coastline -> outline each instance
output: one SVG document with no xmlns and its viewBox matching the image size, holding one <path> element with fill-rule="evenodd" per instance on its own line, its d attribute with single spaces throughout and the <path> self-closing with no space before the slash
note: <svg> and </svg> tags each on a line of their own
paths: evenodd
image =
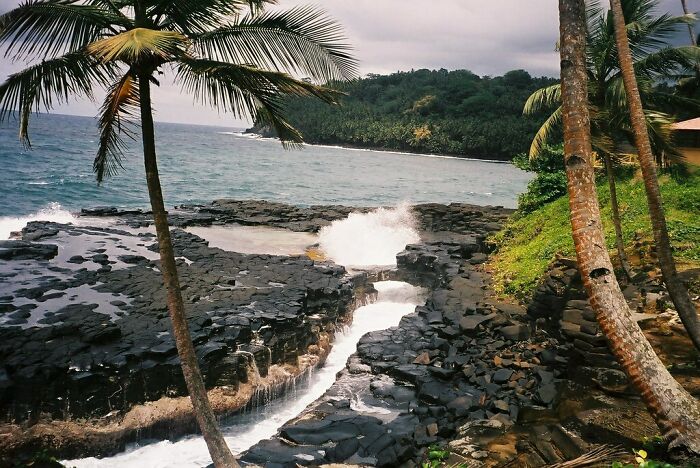
<svg viewBox="0 0 700 468">
<path fill-rule="evenodd" d="M 3 440 L 0 459 L 16 459 L 42 448 L 64 457 L 112 454 L 140 437 L 176 438 L 195 431 L 168 330 L 169 323 L 158 298 L 162 294 L 156 262 L 143 256 L 154 235 L 143 230 L 149 226 L 149 213 L 103 209 L 83 210 L 84 216 L 106 216 L 120 221 L 110 227 L 36 222 L 23 229 L 22 239 L 3 243 L 10 279 L 30 262 L 41 276 L 60 271 L 61 277 L 18 278 L 16 285 L 9 290 L 20 302 L 4 304 L 8 311 L 0 330 L 3 346 L 0 351 L 9 373 L 1 396 L 7 417 L 0 428 Z M 220 414 L 231 414 L 246 406 L 258 389 L 291 382 L 324 360 L 338 330 L 352 321 L 354 309 L 372 299 L 372 282 L 392 278 L 422 283 L 412 272 L 359 272 L 349 275 L 342 266 L 295 257 L 229 253 L 208 246 L 204 240 L 177 227 L 235 224 L 281 227 L 292 231 L 313 232 L 354 212 L 365 213 L 370 210 L 331 205 L 307 208 L 263 202 L 221 200 L 211 205 L 172 211 L 171 220 L 179 270 L 186 280 L 190 325 L 207 382 Z M 415 207 L 421 227 L 431 232 L 474 225 L 477 230 L 506 216 L 510 210 L 462 205 L 427 204 Z M 98 307 L 78 303 L 59 310 L 50 301 L 58 301 L 77 284 L 92 291 L 81 299 L 98 302 Z M 42 315 L 20 304 L 45 297 Z M 456 238 L 476 249 L 473 238 L 460 233 Z M 27 367 L 28 358 L 38 360 L 36 365 Z M 58 255 L 47 248 L 59 244 Z M 139 241 L 144 247 L 129 251 Z M 41 384 L 51 374 L 51 385 Z M 108 238 L 117 244 L 100 244 Z M 232 396 L 226 387 L 239 390 Z"/>
<path fill-rule="evenodd" d="M 186 282 L 190 324 L 217 413 L 233 414 L 255 401 L 263 405 L 292 388 L 327 357 L 341 327 L 353 320 L 355 307 L 371 297 L 374 282 L 388 279 L 427 289 L 427 296 L 394 327 L 370 332 L 358 340 L 356 351 L 324 394 L 280 426 L 276 436 L 266 435 L 242 455 L 242 461 L 265 466 L 271 459 L 292 467 L 299 464 L 351 463 L 360 459 L 373 466 L 397 466 L 408 461 L 420 465 L 431 446 L 449 447 L 453 463 L 510 462 L 525 466 L 542 466 L 576 458 L 602 443 L 634 448 L 658 430 L 642 404 L 630 393 L 628 381 L 609 352 L 595 323 L 573 261 L 562 259 L 553 265 L 528 307 L 505 301 L 493 291 L 486 237 L 500 229 L 512 210 L 455 203 L 412 205 L 420 240 L 397 253 L 395 268 L 373 272 L 357 271 L 351 277 L 342 266 L 297 256 L 228 253 L 208 245 L 205 239 L 181 230 L 190 226 L 261 225 L 311 234 L 355 212 L 364 217 L 371 209 L 332 205 L 307 208 L 261 201 L 218 200 L 209 205 L 182 206 L 170 213 L 179 270 Z M 101 245 L 99 254 L 68 258 L 82 266 L 75 276 L 28 288 L 26 282 L 12 292 L 22 299 L 52 300 L 63 287 L 92 278 L 96 294 L 121 293 L 119 320 L 88 323 L 101 314 L 89 307 L 50 314 L 38 329 L 21 327 L 22 309 L 5 313 L 19 322 L 0 330 L 0 351 L 9 369 L 4 399 L 30 410 L 0 424 L 0 458 L 27 457 L 41 450 L 66 457 L 115 454 L 131 442 L 177 439 L 196 432 L 181 383 L 173 346 L 163 334 L 168 328 L 167 313 L 152 304 L 162 300 L 156 262 L 132 252 Z M 86 217 L 118 219 L 122 224 L 97 227 L 35 222 L 23 230 L 23 239 L 3 246 L 35 259 L 38 274 L 65 273 L 67 264 L 46 262 L 50 244 L 70 247 L 64 240 L 83 245 L 90 240 L 124 238 L 137 232 L 144 245 L 154 241 L 147 212 L 102 208 L 82 211 Z M 634 285 L 633 302 L 647 304 L 664 290 L 650 279 Z M 134 398 L 134 387 L 111 400 L 114 378 L 149 393 Z M 167 460 L 169 443 L 142 446 L 154 458 Z M 37 357 L 41 380 L 29 379 L 28 355 Z M 93 361 L 85 367 L 79 356 L 87 345 Z M 66 362 L 48 362 L 62 357 L 65 349 L 74 354 Z M 637 314 L 646 325 L 656 314 Z M 619 422 L 620 410 L 635 415 Z M 49 413 L 57 399 L 70 397 Z M 81 409 L 91 399 L 102 403 Z M 30 260 L 18 256 L 19 267 Z M 44 372 L 53 376 L 47 386 Z"/>
<path fill-rule="evenodd" d="M 495 163 L 512 165 L 512 161 L 508 160 L 492 159 L 467 156 L 458 156 L 453 154 L 431 153 L 427 153 L 407 151 L 402 151 L 389 148 L 381 148 L 344 144 L 305 143 L 302 145 L 323 148 L 330 148 L 343 149 L 351 151 L 362 151 L 403 155 L 417 156 L 435 158 L 452 159 L 470 161 Z M 217 132 L 221 134 L 233 135 L 238 137 L 254 139 L 266 141 L 279 141 L 277 137 L 272 137 L 246 129 L 242 131 L 238 132 L 231 131 L 227 132 Z"/>
</svg>

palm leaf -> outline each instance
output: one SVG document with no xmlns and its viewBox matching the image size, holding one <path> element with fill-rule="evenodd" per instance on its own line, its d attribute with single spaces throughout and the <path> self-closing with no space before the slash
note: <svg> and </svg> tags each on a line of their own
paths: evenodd
<svg viewBox="0 0 700 468">
<path fill-rule="evenodd" d="M 556 83 L 535 91 L 529 96 L 524 106 L 523 111 L 523 115 L 531 115 L 550 108 L 561 105 L 561 87 L 560 83 Z"/>
<path fill-rule="evenodd" d="M 79 3 L 75 0 L 27 0 L 18 7 L 0 16 L 0 43 L 6 43 L 5 57 L 10 56 L 14 59 L 55 56 L 60 53 L 77 50 L 96 40 L 105 32 L 117 33 L 114 24 L 127 28 L 129 24 L 125 17 L 121 17 L 99 6 Z"/>
<path fill-rule="evenodd" d="M 700 47 L 694 46 L 682 46 L 680 47 L 668 47 L 646 55 L 646 56 L 637 60 L 634 64 L 636 73 L 651 78 L 655 77 L 664 78 L 668 77 L 673 71 L 681 69 L 691 69 L 695 64 L 700 62 Z"/>
<path fill-rule="evenodd" d="M 543 148 L 547 143 L 551 135 L 560 124 L 562 116 L 561 111 L 561 107 L 558 107 L 545 121 L 537 132 L 533 139 L 529 152 L 529 157 L 532 159 L 540 155 Z"/>
<path fill-rule="evenodd" d="M 251 115 L 255 121 L 260 120 L 273 125 L 283 143 L 302 143 L 302 138 L 298 131 L 284 119 L 283 97 L 288 95 L 314 97 L 328 103 L 336 103 L 339 92 L 296 79 L 283 73 L 263 70 L 254 67 L 210 60 L 184 59 L 179 63 L 178 78 L 183 84 L 184 89 L 193 94 L 197 100 L 223 111 L 232 113 L 240 119 Z"/>
<path fill-rule="evenodd" d="M 231 17 L 240 16 L 244 8 L 249 8 L 253 11 L 258 11 L 266 4 L 274 4 L 277 0 L 159 0 L 154 2 L 147 12 L 147 16 L 154 18 L 154 23 L 163 28 L 178 31 L 186 35 L 201 33 L 228 22 Z"/>
<path fill-rule="evenodd" d="M 114 67 L 100 63 L 82 51 L 72 53 L 31 66 L 20 72 L 10 75 L 5 82 L 0 85 L 0 122 L 18 110 L 20 114 L 20 138 L 26 144 L 30 144 L 27 131 L 29 115 L 32 111 L 51 110 L 56 103 L 67 102 L 71 96 L 92 98 L 92 89 L 94 85 L 105 85 L 113 75 Z"/>
<path fill-rule="evenodd" d="M 172 31 L 162 31 L 144 28 L 137 28 L 91 43 L 86 47 L 89 53 L 105 62 L 120 61 L 131 64 L 156 58 L 165 61 L 169 61 L 183 54 L 186 46 L 185 38 L 182 34 Z"/>
<path fill-rule="evenodd" d="M 305 75 L 319 82 L 354 78 L 357 74 L 357 62 L 350 53 L 351 47 L 346 44 L 342 28 L 338 23 L 328 17 L 325 12 L 314 7 L 302 6 L 283 11 L 272 11 L 257 15 L 247 15 L 234 23 L 199 35 L 193 42 L 193 47 L 201 55 L 236 63 L 249 63 L 261 68 L 271 68 L 275 70 Z"/>
<path fill-rule="evenodd" d="M 102 182 L 106 176 L 114 175 L 122 166 L 122 157 L 126 144 L 121 135 L 134 139 L 132 129 L 135 125 L 134 118 L 139 106 L 139 90 L 137 81 L 130 71 L 118 81 L 111 86 L 100 110 L 99 119 L 100 136 L 97 154 L 93 163 L 93 167 L 98 183 Z"/>
<path fill-rule="evenodd" d="M 231 17 L 241 16 L 244 9 L 248 8 L 255 12 L 262 9 L 265 4 L 276 3 L 276 0 L 180 0 L 176 1 L 168 0 L 158 0 L 148 9 L 147 15 L 152 18 L 155 24 L 162 28 L 180 32 L 188 36 L 205 32 L 229 22 Z"/>
<path fill-rule="evenodd" d="M 674 144 L 673 129 L 673 123 L 676 121 L 671 116 L 665 113 L 657 111 L 645 110 L 645 119 L 651 145 L 652 151 L 656 157 L 658 165 L 662 167 L 677 166 L 685 166 L 685 159 L 683 155 Z"/>
</svg>

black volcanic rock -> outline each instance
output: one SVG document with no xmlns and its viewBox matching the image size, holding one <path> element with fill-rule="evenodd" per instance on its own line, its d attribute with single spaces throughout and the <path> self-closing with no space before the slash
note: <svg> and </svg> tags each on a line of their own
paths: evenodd
<svg viewBox="0 0 700 468">
<path fill-rule="evenodd" d="M 15 240 L 0 240 L 0 260 L 48 260 L 55 257 L 58 253 L 58 246 L 51 244 L 42 244 L 25 241 Z"/>
</svg>

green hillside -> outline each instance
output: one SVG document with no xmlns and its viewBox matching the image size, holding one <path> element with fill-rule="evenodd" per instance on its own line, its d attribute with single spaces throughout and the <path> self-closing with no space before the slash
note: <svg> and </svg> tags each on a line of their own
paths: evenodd
<svg viewBox="0 0 700 468">
<path fill-rule="evenodd" d="M 501 293 L 521 299 L 528 298 L 550 263 L 558 253 L 571 258 L 575 257 L 569 218 L 568 198 L 564 196 L 524 216 L 516 216 L 492 239 L 498 250 L 490 260 L 490 266 L 493 270 L 496 288 Z M 676 259 L 681 264 L 697 266 L 700 261 L 700 175 L 696 173 L 679 182 L 667 176 L 660 177 L 660 185 L 671 239 Z M 628 252 L 632 247 L 635 236 L 644 241 L 651 241 L 652 237 L 644 188 L 640 180 L 633 179 L 618 182 L 618 196 L 620 204 L 623 232 Z M 607 243 L 610 251 L 614 256 L 614 232 L 612 224 L 607 183 L 601 183 L 598 190 Z"/>
<path fill-rule="evenodd" d="M 530 141 L 545 116 L 522 116 L 522 105 L 534 90 L 554 82 L 552 78 L 534 78 L 522 70 L 511 71 L 500 77 L 480 77 L 466 70 L 423 70 L 400 72 L 385 76 L 375 75 L 335 86 L 346 93 L 340 106 L 330 106 L 309 98 L 291 98 L 286 101 L 288 120 L 300 130 L 308 143 L 342 145 L 415 152 L 439 153 L 468 157 L 508 160 L 529 148 Z M 269 130 L 258 125 L 252 130 L 270 136 Z"/>
</svg>

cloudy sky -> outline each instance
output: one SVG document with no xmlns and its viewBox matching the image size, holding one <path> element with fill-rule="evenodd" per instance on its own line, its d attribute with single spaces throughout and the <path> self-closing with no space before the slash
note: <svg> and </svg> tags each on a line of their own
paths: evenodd
<svg viewBox="0 0 700 468">
<path fill-rule="evenodd" d="M 497 75 L 512 69 L 524 68 L 534 75 L 558 76 L 558 58 L 554 49 L 558 34 L 557 0 L 435 0 L 428 2 L 400 0 L 325 0 L 312 2 L 319 5 L 342 24 L 360 62 L 361 73 L 383 73 L 422 68 L 468 69 L 480 75 Z M 154 95 L 157 120 L 175 122 L 240 126 L 245 124 L 196 105 L 166 78 Z M 75 102 L 56 110 L 65 113 L 95 116 L 97 105 L 90 102 Z M 0 80 L 22 66 L 0 57 Z M 681 14 L 680 0 L 660 0 L 660 10 Z M 18 0 L 0 0 L 0 12 L 5 12 L 18 4 Z M 279 7 L 285 8 L 310 2 L 302 0 L 279 0 Z M 700 0 L 687 0 L 691 11 L 700 11 Z M 679 39 L 687 40 L 687 33 Z"/>
</svg>

